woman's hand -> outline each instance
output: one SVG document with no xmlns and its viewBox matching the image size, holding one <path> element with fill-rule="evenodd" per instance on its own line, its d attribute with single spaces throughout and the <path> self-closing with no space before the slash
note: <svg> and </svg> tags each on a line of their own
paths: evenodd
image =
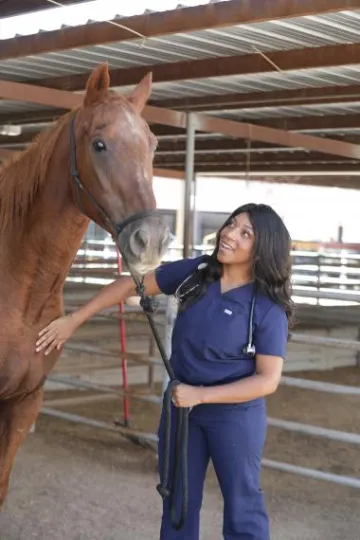
<svg viewBox="0 0 360 540">
<path fill-rule="evenodd" d="M 70 314 L 69 316 L 64 316 L 54 320 L 39 332 L 39 338 L 36 344 L 36 352 L 39 352 L 45 348 L 45 355 L 48 355 L 55 347 L 58 351 L 63 345 L 72 335 L 78 326 L 73 318 Z"/>
<path fill-rule="evenodd" d="M 202 403 L 203 387 L 197 387 L 185 384 L 179 384 L 173 388 L 172 393 L 172 401 L 176 407 L 184 407 L 189 408 L 193 407 Z"/>
</svg>

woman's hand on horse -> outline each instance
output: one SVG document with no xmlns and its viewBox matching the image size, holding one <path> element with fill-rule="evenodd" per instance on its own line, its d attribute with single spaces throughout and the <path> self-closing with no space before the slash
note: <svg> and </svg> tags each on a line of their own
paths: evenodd
<svg viewBox="0 0 360 540">
<path fill-rule="evenodd" d="M 70 315 L 61 317 L 53 321 L 39 332 L 39 338 L 36 343 L 36 352 L 39 352 L 46 348 L 45 355 L 47 355 L 56 348 L 58 351 L 69 338 L 70 338 L 77 327 L 74 320 Z"/>
<path fill-rule="evenodd" d="M 203 402 L 203 395 L 204 389 L 201 387 L 197 387 L 185 384 L 179 384 L 174 387 L 172 391 L 172 401 L 176 407 L 188 407 L 190 408 L 200 404 Z"/>
</svg>

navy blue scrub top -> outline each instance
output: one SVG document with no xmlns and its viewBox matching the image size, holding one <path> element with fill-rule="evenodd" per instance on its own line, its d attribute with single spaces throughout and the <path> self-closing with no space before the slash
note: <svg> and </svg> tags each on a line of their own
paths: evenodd
<svg viewBox="0 0 360 540">
<path fill-rule="evenodd" d="M 177 379 L 182 382 L 194 385 L 211 385 L 227 383 L 255 374 L 255 360 L 244 355 L 241 350 L 247 343 L 248 327 L 253 289 L 252 282 L 221 294 L 220 279 L 209 286 L 205 295 L 193 305 L 177 316 L 173 330 L 171 362 Z M 288 333 L 288 322 L 284 309 L 260 292 L 258 292 L 254 312 L 254 329 L 253 340 L 256 350 L 256 354 L 278 356 L 285 358 Z M 184 259 L 162 265 L 156 269 L 155 274 L 157 283 L 161 291 L 167 295 L 173 295 L 180 284 L 195 271 L 205 257 L 201 256 L 193 259 Z"/>
</svg>

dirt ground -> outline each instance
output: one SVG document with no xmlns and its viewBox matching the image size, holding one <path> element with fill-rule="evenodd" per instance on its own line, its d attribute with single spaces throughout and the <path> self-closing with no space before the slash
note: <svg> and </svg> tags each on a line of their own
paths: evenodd
<svg viewBox="0 0 360 540">
<path fill-rule="evenodd" d="M 155 452 L 135 444 L 114 433 L 95 429 L 42 415 L 38 419 L 35 433 L 30 435 L 18 454 L 12 476 L 9 495 L 0 518 L 0 540 L 130 540 L 130 535 L 139 540 L 157 540 L 161 509 L 160 498 L 156 490 L 157 477 Z M 272 540 L 360 540 L 360 490 L 263 468 L 262 479 L 272 526 Z M 316 425 L 360 434 L 360 397 L 354 396 L 334 395 L 282 386 L 268 400 L 268 414 L 272 417 Z M 360 446 L 347 444 L 293 433 L 269 427 L 264 457 L 297 465 L 360 478 Z M 206 484 L 202 516 L 202 540 L 221 540 L 222 502 L 215 476 L 210 466 Z M 61 409 L 111 423 L 115 418 L 122 418 L 122 399 L 113 398 Z M 158 406 L 133 400 L 131 404 L 132 427 L 151 432 L 156 430 L 159 411 Z M 360 386 L 360 368 L 340 368 L 332 371 L 304 372 L 291 375 L 326 381 Z M 92 394 L 87 391 L 67 390 L 46 392 L 47 399 Z"/>
</svg>

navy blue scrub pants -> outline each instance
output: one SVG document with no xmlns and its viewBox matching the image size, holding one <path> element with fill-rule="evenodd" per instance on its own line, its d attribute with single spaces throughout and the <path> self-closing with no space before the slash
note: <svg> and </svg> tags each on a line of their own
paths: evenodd
<svg viewBox="0 0 360 540">
<path fill-rule="evenodd" d="M 190 412 L 189 419 L 188 472 L 189 497 L 186 523 L 180 531 L 174 531 L 171 525 L 168 499 L 164 502 L 160 536 L 160 540 L 199 540 L 199 522 L 205 476 L 209 461 L 211 459 L 217 476 L 224 500 L 223 529 L 224 540 L 269 540 L 269 522 L 260 485 L 261 457 L 266 435 L 266 411 L 265 402 L 261 399 L 247 404 L 225 405 L 199 405 Z M 158 432 L 159 438 L 158 452 L 160 477 L 162 472 L 164 455 L 164 414 L 162 413 Z M 173 456 L 174 431 L 174 415 L 175 407 L 172 407 L 172 429 L 171 456 Z M 176 502 L 179 503 L 177 516 L 180 515 L 181 492 L 176 494 Z"/>
</svg>

